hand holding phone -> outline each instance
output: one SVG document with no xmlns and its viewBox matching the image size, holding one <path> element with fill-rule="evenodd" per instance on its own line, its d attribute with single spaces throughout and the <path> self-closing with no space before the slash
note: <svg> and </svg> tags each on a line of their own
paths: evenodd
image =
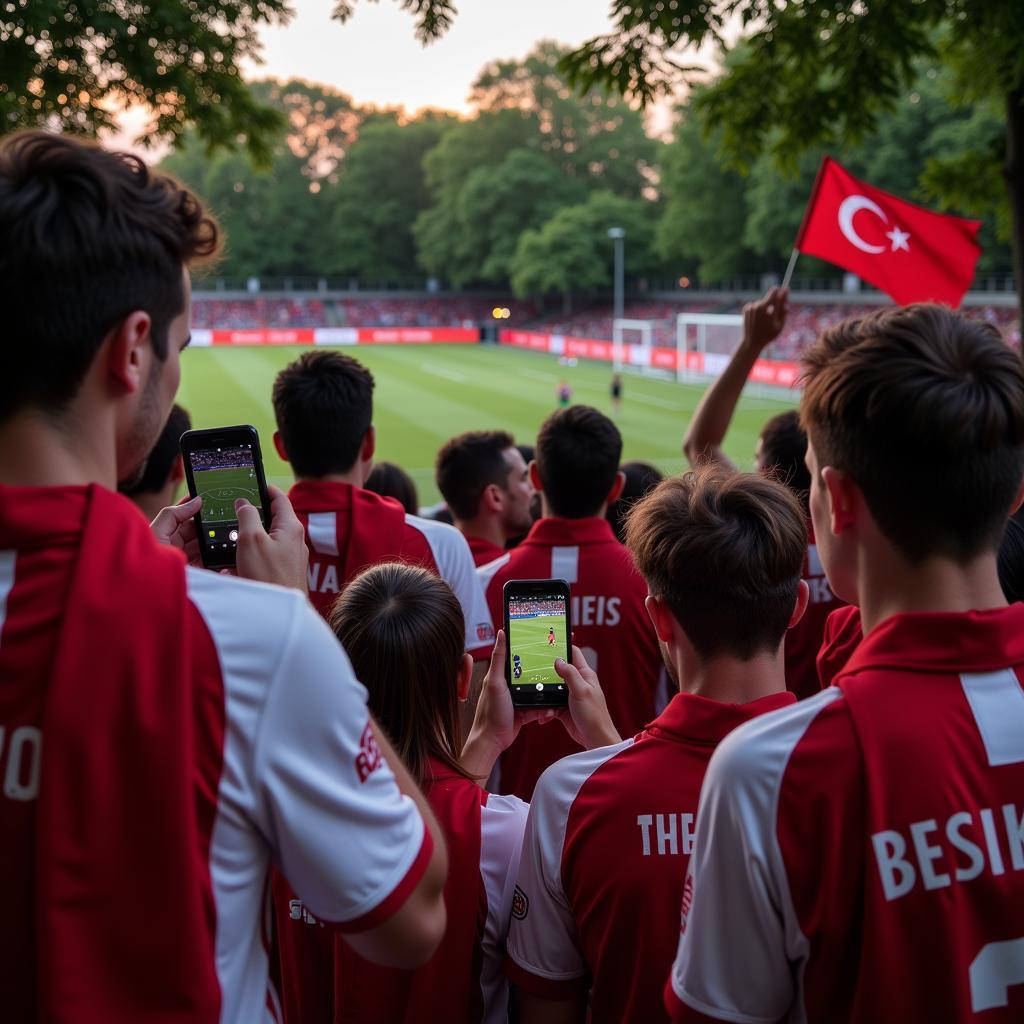
<svg viewBox="0 0 1024 1024">
<path fill-rule="evenodd" d="M 504 624 L 507 641 L 505 676 L 514 706 L 536 708 L 565 707 L 568 703 L 568 688 L 554 668 L 555 659 L 560 658 L 567 662 L 571 659 L 570 597 L 568 584 L 563 580 L 509 580 L 503 588 Z"/>
</svg>

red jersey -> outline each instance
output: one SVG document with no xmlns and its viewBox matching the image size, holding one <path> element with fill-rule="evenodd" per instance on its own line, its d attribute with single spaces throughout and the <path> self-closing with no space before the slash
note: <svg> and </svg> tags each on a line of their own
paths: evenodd
<svg viewBox="0 0 1024 1024">
<path fill-rule="evenodd" d="M 423 788 L 446 839 L 450 867 L 444 893 L 448 921 L 444 941 L 429 962 L 417 970 L 400 970 L 372 965 L 317 921 L 283 881 L 275 877 L 274 894 L 279 930 L 285 1024 L 303 1024 L 308 1021 L 342 1024 L 503 1024 L 507 1018 L 507 984 L 502 973 L 501 961 L 512 896 L 512 887 L 528 806 L 516 798 L 493 795 L 438 763 L 432 763 L 434 776 Z"/>
<path fill-rule="evenodd" d="M 718 742 L 734 728 L 758 714 L 794 703 L 794 695 L 784 691 L 743 705 L 726 704 L 691 695 L 677 694 L 658 718 L 632 741 L 573 755 L 550 767 L 539 780 L 532 802 L 517 882 L 505 967 L 510 978 L 526 991 L 553 998 L 590 989 L 591 1024 L 617 1024 L 624 1021 L 654 1022 L 667 1019 L 661 1000 L 661 989 L 675 952 L 679 933 L 677 912 L 693 841 L 699 793 L 709 759 Z"/>
<path fill-rule="evenodd" d="M 801 620 L 785 633 L 784 650 L 787 686 L 800 700 L 821 690 L 816 664 L 816 657 L 821 647 L 826 621 L 831 613 L 845 604 L 833 594 L 826 576 L 811 532 L 802 575 L 808 585 L 809 597 L 807 608 Z"/>
<path fill-rule="evenodd" d="M 700 803 L 697 844 L 683 901 L 683 931 L 666 998 L 677 1021 L 796 1021 L 859 1024 L 914 1021 L 946 1021 L 1009 1024 L 1024 1017 L 1024 606 L 978 612 L 899 614 L 883 622 L 867 635 L 831 688 L 787 710 L 766 716 L 732 733 L 712 758 Z"/>
<path fill-rule="evenodd" d="M 305 531 L 309 550 L 308 580 L 310 599 L 325 618 L 348 580 L 372 565 L 396 561 L 424 567 L 440 576 L 450 586 L 462 607 L 466 624 L 466 649 L 481 657 L 487 655 L 495 633 L 466 539 L 452 526 L 410 515 L 394 500 L 345 483 L 305 480 L 295 483 L 288 494 Z"/>
<path fill-rule="evenodd" d="M 505 549 L 496 545 L 486 539 L 465 535 L 475 564 L 478 567 L 488 564 L 498 558 L 502 557 L 505 553 Z"/>
<path fill-rule="evenodd" d="M 832 685 L 834 681 L 863 639 L 863 633 L 859 607 L 852 605 L 845 605 L 830 614 L 826 622 L 822 644 L 816 660 L 818 674 L 822 688 Z"/>
<path fill-rule="evenodd" d="M 581 519 L 546 518 L 536 522 L 521 545 L 480 569 L 493 622 L 503 621 L 503 585 L 508 579 L 565 579 L 571 590 L 571 625 L 576 643 L 600 677 L 611 717 L 621 735 L 634 735 L 661 710 L 668 698 L 663 667 L 656 636 L 644 604 L 648 590 L 627 549 L 617 541 L 607 520 L 593 517 Z M 538 777 L 551 763 L 580 749 L 559 726 L 529 724 L 523 727 L 515 743 L 501 755 L 498 778 L 491 787 L 529 800 Z"/>
<path fill-rule="evenodd" d="M 310 905 L 326 918 L 356 930 L 380 923 L 415 886 L 429 862 L 432 842 L 412 802 L 402 796 L 370 733 L 364 693 L 334 637 L 298 593 L 187 567 L 178 553 L 158 545 L 135 506 L 119 495 L 92 487 L 0 488 L 0 795 L 0 877 L 7 879 L 0 916 L 0 999 L 4 1020 L 89 1024 L 270 1022 L 277 1016 L 277 994 L 268 986 L 264 928 L 269 862 L 281 864 Z"/>
</svg>

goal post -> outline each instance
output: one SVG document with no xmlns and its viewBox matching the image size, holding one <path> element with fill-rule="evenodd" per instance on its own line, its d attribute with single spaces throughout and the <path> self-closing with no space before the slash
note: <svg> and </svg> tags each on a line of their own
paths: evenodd
<svg viewBox="0 0 1024 1024">
<path fill-rule="evenodd" d="M 621 372 L 626 369 L 636 368 L 649 373 L 651 365 L 650 355 L 653 337 L 653 330 L 651 321 L 616 318 L 613 322 L 613 365 L 616 372 Z"/>
<path fill-rule="evenodd" d="M 677 378 L 680 382 L 712 379 L 721 374 L 742 340 L 743 316 L 738 314 L 679 313 L 676 319 Z"/>
</svg>

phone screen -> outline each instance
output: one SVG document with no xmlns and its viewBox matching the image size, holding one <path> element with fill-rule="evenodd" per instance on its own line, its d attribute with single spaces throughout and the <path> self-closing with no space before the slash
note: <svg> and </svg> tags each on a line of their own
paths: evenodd
<svg viewBox="0 0 1024 1024">
<path fill-rule="evenodd" d="M 557 657 L 565 658 L 568 645 L 567 631 L 568 627 L 567 601 L 563 583 L 547 592 L 532 593 L 528 595 L 511 594 L 507 597 L 510 662 L 510 682 L 512 686 L 540 690 L 550 687 L 564 690 L 564 684 L 552 666 Z"/>
<path fill-rule="evenodd" d="M 238 525 L 234 504 L 237 498 L 245 498 L 258 509 L 262 506 L 252 443 L 247 442 L 214 447 L 197 449 L 188 453 L 196 493 L 203 498 L 200 514 L 200 524 L 204 545 L 213 552 L 227 554 L 237 547 Z"/>
</svg>

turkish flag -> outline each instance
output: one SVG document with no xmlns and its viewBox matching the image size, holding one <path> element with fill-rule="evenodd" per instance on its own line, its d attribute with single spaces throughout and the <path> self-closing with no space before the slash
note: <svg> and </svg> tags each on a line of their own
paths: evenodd
<svg viewBox="0 0 1024 1024">
<path fill-rule="evenodd" d="M 973 279 L 975 266 L 981 250 L 975 237 L 982 222 L 933 212 L 857 180 L 831 158 L 824 157 L 795 246 L 798 251 L 830 261 L 860 276 L 903 305 L 921 301 L 938 301 L 958 308 Z"/>
</svg>

